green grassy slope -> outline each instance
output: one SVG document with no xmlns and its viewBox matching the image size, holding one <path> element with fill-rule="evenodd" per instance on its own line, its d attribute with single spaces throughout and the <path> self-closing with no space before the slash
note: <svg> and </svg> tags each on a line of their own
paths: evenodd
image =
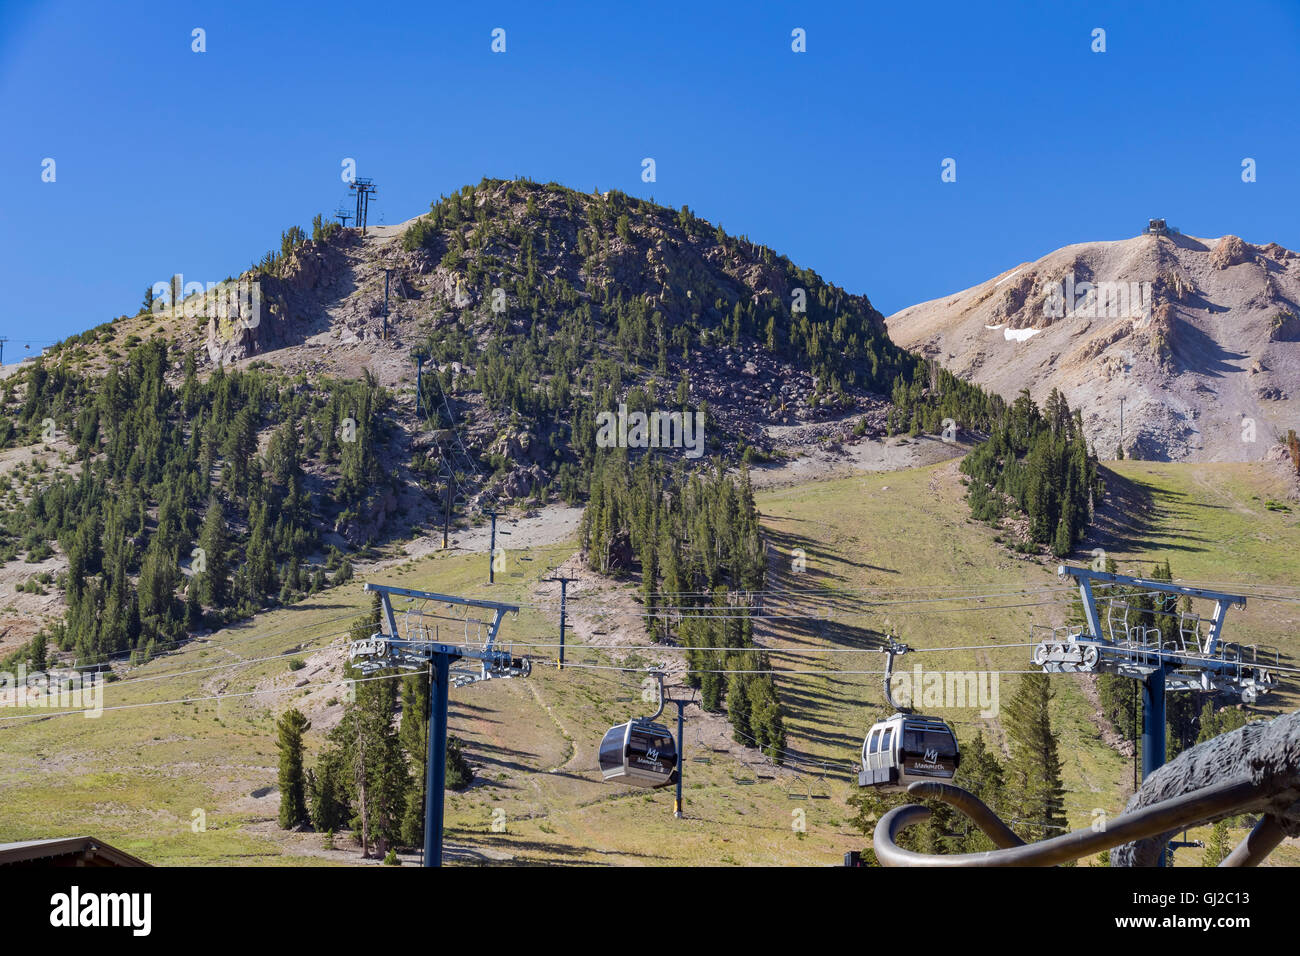
<svg viewBox="0 0 1300 956">
<path fill-rule="evenodd" d="M 953 462 L 924 468 L 833 480 L 761 493 L 758 499 L 773 551 L 770 588 L 836 588 L 821 620 L 783 618 L 763 622 L 756 633 L 763 644 L 852 651 L 774 657 L 790 714 L 789 747 L 797 767 L 826 763 L 828 800 L 793 800 L 787 794 L 820 787 L 815 774 L 785 772 L 744 785 L 753 772 L 687 738 L 686 820 L 671 819 L 671 795 L 602 784 L 594 768 L 594 749 L 607 726 L 640 711 L 638 680 L 611 671 L 537 666 L 529 679 L 480 684 L 452 691 L 452 730 L 462 736 L 479 776 L 471 790 L 448 796 L 447 843 L 453 860 L 607 864 L 838 864 L 845 850 L 864 846 L 844 801 L 857 789 L 848 772 L 867 725 L 886 710 L 880 692 L 877 635 L 892 626 L 912 647 L 979 647 L 910 656 L 927 670 L 1025 670 L 1030 623 L 1059 623 L 1065 614 L 1067 591 L 999 599 L 998 590 L 1058 587 L 1053 564 L 1016 557 L 994 541 L 994 531 L 969 520 Z M 285 834 L 276 828 L 274 716 L 292 703 L 327 714 L 341 692 L 317 656 L 369 603 L 356 582 L 226 631 L 141 667 L 107 690 L 108 707 L 263 691 L 257 695 L 107 711 L 99 720 L 74 717 L 0 722 L 0 841 L 88 833 L 158 863 L 282 864 L 355 862 L 358 854 L 343 835 L 329 854 L 317 834 Z M 1117 463 L 1129 514 L 1148 515 L 1136 534 L 1122 537 L 1113 515 L 1102 520 L 1097 539 L 1128 571 L 1140 573 L 1169 555 L 1177 578 L 1295 585 L 1300 541 L 1296 515 L 1266 510 L 1263 502 L 1280 495 L 1277 479 L 1262 466 Z M 1127 795 L 1132 766 L 1103 743 L 1079 677 L 1061 677 L 1056 705 L 1071 825 L 1087 825 L 1094 807 L 1118 812 Z M 508 571 L 489 589 L 483 555 L 436 555 L 376 576 L 376 581 L 526 602 L 543 570 L 573 553 L 572 543 L 512 553 Z M 1292 662 L 1300 656 L 1299 605 L 1256 601 L 1229 616 L 1230 638 L 1279 645 Z M 526 609 L 503 626 L 502 641 L 553 644 L 557 620 L 551 610 Z M 882 602 L 975 585 L 987 596 L 982 602 L 863 605 L 863 594 Z M 1003 729 L 969 709 L 944 711 L 964 740 L 981 730 L 1000 744 Z M 574 648 L 571 661 L 611 664 L 603 650 Z M 794 575 L 788 557 L 794 547 L 807 552 L 807 571 Z M 1009 699 L 1016 677 L 1004 674 L 998 687 L 1002 701 Z M 309 766 L 318 750 L 323 727 L 309 732 Z M 642 665 L 665 655 L 657 650 L 622 662 Z M 504 811 L 505 832 L 492 832 L 493 811 Z M 1269 707 L 1295 706 L 1294 687 Z M 1200 851 L 1181 851 L 1179 863 L 1196 863 Z M 290 654 L 309 666 L 291 672 Z M 1276 861 L 1300 858 L 1285 847 Z M 802 811 L 806 833 L 792 828 Z"/>
</svg>

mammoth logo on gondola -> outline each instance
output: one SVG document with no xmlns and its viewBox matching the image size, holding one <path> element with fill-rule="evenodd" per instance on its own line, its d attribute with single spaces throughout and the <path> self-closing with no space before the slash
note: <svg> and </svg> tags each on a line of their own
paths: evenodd
<svg viewBox="0 0 1300 956">
<path fill-rule="evenodd" d="M 642 751 L 635 740 L 629 748 L 629 758 L 635 766 L 656 772 L 666 771 L 672 767 L 675 762 L 675 756 L 665 750 L 665 740 L 646 740 Z"/>
<path fill-rule="evenodd" d="M 955 774 L 956 766 L 956 759 L 950 756 L 940 755 L 938 748 L 927 748 L 903 759 L 903 769 L 905 773 L 922 776 L 949 779 Z"/>
<path fill-rule="evenodd" d="M 653 748 L 646 751 L 644 754 L 634 755 L 635 764 L 642 766 L 655 768 L 657 769 L 662 764 L 667 765 L 671 762 L 662 758 L 660 749 Z"/>
</svg>

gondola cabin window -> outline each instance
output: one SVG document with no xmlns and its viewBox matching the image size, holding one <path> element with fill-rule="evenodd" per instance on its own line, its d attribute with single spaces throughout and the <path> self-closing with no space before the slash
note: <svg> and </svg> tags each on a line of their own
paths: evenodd
<svg viewBox="0 0 1300 956">
<path fill-rule="evenodd" d="M 903 748 L 907 752 L 924 754 L 932 752 L 937 757 L 954 757 L 958 751 L 951 733 L 932 730 L 907 727 L 904 731 Z"/>
</svg>

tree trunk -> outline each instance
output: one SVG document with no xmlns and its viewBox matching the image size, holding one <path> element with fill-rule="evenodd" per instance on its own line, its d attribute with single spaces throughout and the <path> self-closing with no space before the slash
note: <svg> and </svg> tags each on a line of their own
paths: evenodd
<svg viewBox="0 0 1300 956">
<path fill-rule="evenodd" d="M 362 840 L 363 858 L 370 858 L 370 853 L 369 825 L 367 799 L 367 779 L 365 756 L 365 740 L 359 726 L 359 721 L 354 713 L 354 724 L 357 728 L 358 761 L 356 781 L 358 787 L 362 832 Z"/>
</svg>

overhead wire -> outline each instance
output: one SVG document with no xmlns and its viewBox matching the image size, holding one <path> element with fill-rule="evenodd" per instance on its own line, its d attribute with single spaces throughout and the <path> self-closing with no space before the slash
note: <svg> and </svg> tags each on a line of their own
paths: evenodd
<svg viewBox="0 0 1300 956">
<path fill-rule="evenodd" d="M 823 677 L 835 675 L 852 676 L 877 676 L 885 674 L 885 670 L 845 670 L 841 669 L 819 670 L 784 670 L 768 668 L 748 669 L 711 669 L 690 668 L 683 670 L 672 670 L 671 675 L 701 675 L 705 674 L 724 675 L 814 676 Z M 645 673 L 645 667 L 631 667 L 570 662 L 566 660 L 564 669 L 572 668 L 615 671 L 630 673 Z M 988 670 L 987 673 L 1010 674 L 1043 674 L 1042 668 L 1027 670 Z M 935 669 L 927 672 L 933 674 L 967 674 L 971 671 L 945 670 Z M 544 659 L 532 659 L 534 664 L 559 666 L 557 662 L 545 657 Z M 751 651 L 759 649 L 713 649 Z"/>
<path fill-rule="evenodd" d="M 210 647 L 221 647 L 242 642 L 302 630 L 305 625 L 297 624 L 270 631 L 264 631 L 222 640 L 214 640 L 208 635 L 193 635 L 154 645 L 155 658 L 162 656 L 161 652 L 187 647 L 192 644 L 205 644 Z M 69 666 L 69 670 L 82 670 L 100 666 L 105 663 L 118 659 L 128 659 L 142 650 L 138 649 L 110 652 L 93 656 L 85 662 Z M 355 619 L 359 614 L 365 614 L 363 610 L 354 610 L 344 614 L 312 623 L 309 627 L 315 627 L 351 618 Z M 239 631 L 244 629 L 237 626 L 230 629 Z"/>
<path fill-rule="evenodd" d="M 304 686 L 322 687 L 343 686 L 380 680 L 388 680 L 408 677 L 408 672 L 322 682 L 308 682 L 304 684 L 242 692 L 236 692 L 194 696 L 161 701 L 150 701 L 102 706 L 101 712 L 129 710 L 161 706 L 169 706 L 252 697 L 302 690 Z M 89 711 L 80 709 L 0 717 L 0 722 L 6 722 L 23 720 L 35 722 L 65 716 L 84 715 Z"/>
<path fill-rule="evenodd" d="M 793 648 L 771 647 L 731 648 L 695 648 L 679 645 L 627 645 L 609 644 L 587 645 L 568 642 L 570 650 L 665 651 L 693 650 L 723 652 L 751 652 L 774 655 L 857 653 L 880 653 L 876 648 Z M 357 679 L 325 682 L 309 681 L 292 687 L 272 688 L 251 691 L 192 696 L 163 701 L 151 701 L 105 706 L 103 710 L 114 711 L 244 698 L 301 689 L 305 686 L 316 687 L 336 686 L 402 677 L 403 672 Z M 777 676 L 811 676 L 824 677 L 838 674 L 872 676 L 883 675 L 883 670 L 846 670 L 837 668 L 814 671 L 768 669 L 719 669 L 691 669 L 671 672 L 680 675 L 717 674 L 721 675 L 766 674 Z M 301 647 L 277 655 L 125 679 L 116 683 L 125 684 L 172 679 L 215 670 L 228 670 L 273 661 L 299 653 Z M 807 775 L 840 776 L 844 774 L 835 761 L 825 761 L 784 748 L 779 753 L 782 764 L 795 772 Z M 566 662 L 565 666 L 586 671 L 593 677 L 616 684 L 617 680 L 603 676 L 600 671 L 623 674 L 644 672 L 646 668 L 604 664 L 588 664 L 577 662 Z M 1035 642 L 1017 642 L 1006 644 L 974 645 L 958 645 L 946 647 L 911 648 L 911 653 L 986 651 L 1002 648 L 1035 646 Z M 871 607 L 892 607 L 922 604 L 952 603 L 959 600 L 981 600 L 988 597 L 1005 597 L 1011 594 L 987 594 L 921 600 L 892 602 L 871 602 Z M 43 720 L 51 717 L 83 714 L 85 710 L 70 710 L 50 713 L 26 714 L 0 718 L 4 722 L 19 720 Z M 986 608 L 936 609 L 935 613 L 951 613 L 956 611 L 1010 608 L 1062 603 L 1056 600 L 1026 604 L 999 605 Z M 217 646 L 244 640 L 262 639 L 285 631 L 252 634 L 226 642 L 210 642 Z M 988 673 L 1009 674 L 1041 674 L 1041 669 L 1003 670 L 990 669 Z M 1010 822 L 1061 829 L 1069 829 L 1041 821 L 1015 820 Z M 513 646 L 541 648 L 559 646 L 554 644 L 514 642 Z M 312 624 L 316 626 L 355 616 L 357 611 Z M 1161 657 L 1186 656 L 1170 654 L 1158 650 L 1147 652 Z M 1275 666 L 1271 669 L 1297 673 L 1300 669 Z M 756 744 L 758 739 L 737 729 L 740 735 Z M 933 670 L 929 673 L 968 673 L 964 671 Z M 764 753 L 760 744 L 759 753 L 770 760 L 774 755 Z M 1092 811 L 1097 809 L 1071 803 L 1075 807 Z M 1044 593 L 1050 589 L 1012 593 Z M 1218 661 L 1214 658 L 1194 657 L 1190 659 Z M 772 619 L 799 617 L 795 615 L 781 615 Z M 336 637 L 323 647 L 333 646 L 338 641 Z M 1278 598 L 1284 600 L 1300 603 L 1300 599 Z M 315 641 L 328 635 L 319 635 Z M 547 659 L 544 664 L 554 664 Z"/>
</svg>

